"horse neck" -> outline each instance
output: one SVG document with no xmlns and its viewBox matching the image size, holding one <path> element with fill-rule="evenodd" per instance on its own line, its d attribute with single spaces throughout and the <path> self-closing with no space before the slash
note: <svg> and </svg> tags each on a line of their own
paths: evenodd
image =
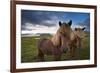
<svg viewBox="0 0 100 73">
<path fill-rule="evenodd" d="M 58 32 L 54 35 L 53 36 L 50 40 L 52 41 L 53 45 L 58 46 L 60 45 L 60 36 Z"/>
<path fill-rule="evenodd" d="M 73 40 L 75 37 L 75 32 L 72 30 L 71 29 L 70 40 Z"/>
<path fill-rule="evenodd" d="M 69 34 L 66 36 L 62 35 L 59 31 L 60 30 L 58 30 L 55 35 L 51 38 L 51 42 L 52 41 L 54 45 L 59 46 L 57 45 L 61 45 L 61 42 L 65 43 L 69 43 L 70 39 L 70 34 Z"/>
</svg>

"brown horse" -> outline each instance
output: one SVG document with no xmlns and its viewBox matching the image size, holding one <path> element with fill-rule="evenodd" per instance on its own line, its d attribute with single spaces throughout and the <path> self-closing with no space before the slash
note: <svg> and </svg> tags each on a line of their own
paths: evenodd
<svg viewBox="0 0 100 73">
<path fill-rule="evenodd" d="M 60 22 L 59 21 L 59 26 L 60 26 L 56 33 L 51 39 L 43 38 L 39 40 L 38 45 L 38 58 L 40 61 L 44 61 L 44 55 L 53 55 L 54 56 L 54 60 L 57 60 L 55 61 L 60 60 L 61 56 L 65 49 L 67 50 L 69 48 L 70 36 L 72 22 L 71 19 L 68 23 L 62 22 L 64 23 Z"/>
<path fill-rule="evenodd" d="M 70 37 L 71 42 L 70 47 L 70 52 L 72 53 L 70 53 L 72 57 L 73 59 L 75 55 L 78 59 L 80 54 L 80 50 L 82 47 L 82 40 L 86 35 L 84 31 L 85 27 L 82 28 L 75 28 L 75 30 L 71 32 L 71 39 Z"/>
</svg>

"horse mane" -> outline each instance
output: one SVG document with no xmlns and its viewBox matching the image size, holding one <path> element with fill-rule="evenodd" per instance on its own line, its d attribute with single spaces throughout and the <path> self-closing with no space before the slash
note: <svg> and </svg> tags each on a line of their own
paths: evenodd
<svg viewBox="0 0 100 73">
<path fill-rule="evenodd" d="M 61 33 L 60 34 L 59 29 L 54 36 L 53 34 L 53 38 L 52 36 L 51 40 L 53 44 L 53 45 L 58 46 L 60 46 L 61 42 L 61 35 L 60 37 Z"/>
<path fill-rule="evenodd" d="M 73 40 L 77 37 L 76 36 L 75 31 L 72 30 L 70 35 L 71 35 L 70 39 Z"/>
<path fill-rule="evenodd" d="M 64 35 L 62 34 L 60 29 L 58 29 L 56 33 L 51 39 L 51 40 L 53 44 L 53 45 L 57 46 L 61 46 L 63 43 L 64 45 L 65 40 L 67 41 L 67 43 L 70 39 L 69 35 L 68 37 L 67 35 L 66 38 L 67 39 L 63 38 Z M 63 40 L 61 39 L 66 39 L 64 40 Z"/>
<path fill-rule="evenodd" d="M 80 38 L 76 32 L 72 30 L 71 35 L 71 46 L 75 48 L 76 47 L 78 47 L 78 43 L 79 43 L 81 38 Z"/>
</svg>

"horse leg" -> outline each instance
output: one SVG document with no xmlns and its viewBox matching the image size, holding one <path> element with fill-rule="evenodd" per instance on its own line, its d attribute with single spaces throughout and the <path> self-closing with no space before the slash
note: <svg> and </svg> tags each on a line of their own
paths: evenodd
<svg viewBox="0 0 100 73">
<path fill-rule="evenodd" d="M 43 52 L 39 49 L 38 54 L 38 60 L 40 61 L 44 61 L 44 56 Z"/>
<path fill-rule="evenodd" d="M 82 46 L 81 39 L 78 43 L 77 51 L 78 49 L 77 54 L 77 58 L 80 59 L 81 55 L 80 57 L 81 53 L 81 48 L 82 50 L 81 44 Z"/>
<path fill-rule="evenodd" d="M 75 48 L 72 46 L 70 49 L 70 55 L 71 59 L 74 59 L 75 55 Z"/>
</svg>

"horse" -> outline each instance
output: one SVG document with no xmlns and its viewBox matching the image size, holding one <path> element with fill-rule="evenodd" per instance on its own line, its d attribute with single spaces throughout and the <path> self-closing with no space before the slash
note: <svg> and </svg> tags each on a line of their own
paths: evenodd
<svg viewBox="0 0 100 73">
<path fill-rule="evenodd" d="M 70 52 L 71 58 L 74 58 L 76 55 L 77 59 L 78 57 L 79 59 L 80 51 L 82 48 L 82 39 L 84 39 L 86 35 L 84 29 L 85 31 L 85 27 L 81 28 L 75 28 L 75 29 L 71 31 L 71 36 L 70 41 L 71 39 L 70 48 Z"/>
<path fill-rule="evenodd" d="M 59 21 L 59 28 L 56 33 L 51 39 L 45 38 L 40 39 L 38 43 L 38 57 L 39 61 L 46 61 L 44 59 L 44 55 L 52 55 L 53 56 L 55 61 L 59 61 L 61 59 L 61 55 L 63 54 L 66 49 L 66 52 L 69 47 L 70 37 L 70 33 L 72 29 L 71 30 L 72 20 L 68 21 L 70 22 L 63 22 Z"/>
</svg>

